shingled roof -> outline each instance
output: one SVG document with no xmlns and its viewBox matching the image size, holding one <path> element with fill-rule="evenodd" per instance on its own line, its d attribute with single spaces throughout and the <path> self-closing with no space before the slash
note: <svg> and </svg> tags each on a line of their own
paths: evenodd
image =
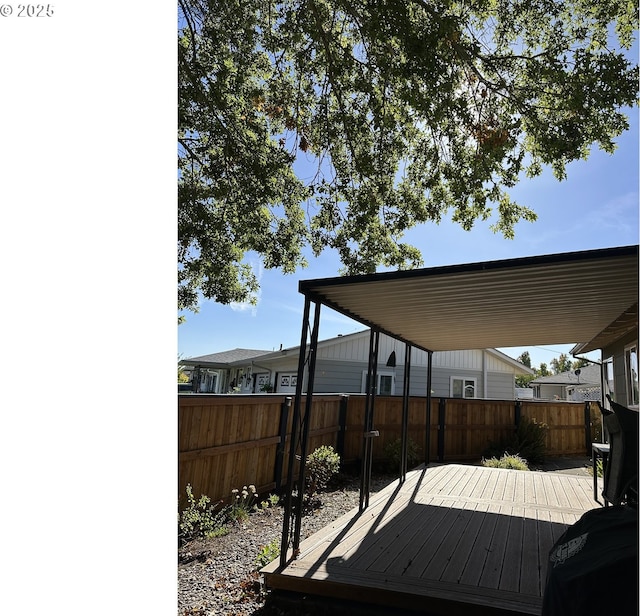
<svg viewBox="0 0 640 616">
<path fill-rule="evenodd" d="M 271 353 L 271 351 L 265 350 L 247 349 L 237 348 L 232 350 L 186 359 L 179 361 L 183 365 L 195 366 L 222 367 L 236 363 L 254 359 L 263 355 Z"/>
<path fill-rule="evenodd" d="M 588 365 L 580 368 L 580 373 L 576 374 L 574 370 L 554 375 L 550 375 L 536 378 L 530 384 L 538 385 L 542 384 L 551 385 L 575 385 L 580 384 L 601 385 L 601 370 L 599 365 Z"/>
</svg>

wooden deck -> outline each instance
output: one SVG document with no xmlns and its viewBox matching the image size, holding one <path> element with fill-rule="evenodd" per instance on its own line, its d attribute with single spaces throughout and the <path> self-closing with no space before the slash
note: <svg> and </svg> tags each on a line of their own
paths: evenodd
<svg viewBox="0 0 640 616">
<path fill-rule="evenodd" d="M 453 464 L 417 469 L 410 472 L 403 486 L 396 482 L 372 498 L 369 507 L 361 514 L 354 510 L 302 542 L 300 555 L 281 570 L 278 559 L 263 569 L 268 588 L 405 609 L 436 615 L 493 615 L 540 614 L 549 550 L 561 534 L 585 512 L 599 506 L 593 499 L 592 479 L 588 476 L 507 470 Z"/>
</svg>

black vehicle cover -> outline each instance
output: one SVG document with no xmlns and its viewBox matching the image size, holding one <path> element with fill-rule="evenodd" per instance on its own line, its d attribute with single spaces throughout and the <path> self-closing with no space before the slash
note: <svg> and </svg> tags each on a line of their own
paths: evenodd
<svg viewBox="0 0 640 616">
<path fill-rule="evenodd" d="M 550 552 L 545 590 L 543 600 L 542 616 L 635 616 L 638 612 L 638 509 L 624 505 L 595 509 L 587 512 L 561 536 Z"/>
</svg>

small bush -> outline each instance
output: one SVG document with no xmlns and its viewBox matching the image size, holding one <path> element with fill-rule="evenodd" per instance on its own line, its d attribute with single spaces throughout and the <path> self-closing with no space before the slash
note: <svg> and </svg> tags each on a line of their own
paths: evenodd
<svg viewBox="0 0 640 616">
<path fill-rule="evenodd" d="M 340 457 L 331 446 L 322 446 L 318 448 L 307 457 L 306 464 L 305 493 L 309 501 L 316 493 L 316 492 L 325 488 L 332 477 L 339 471 L 340 465 Z"/>
<path fill-rule="evenodd" d="M 497 443 L 491 443 L 487 449 L 483 453 L 483 458 L 487 459 L 505 454 L 517 455 L 525 459 L 531 464 L 540 464 L 544 462 L 546 451 L 546 438 L 548 427 L 545 423 L 537 422 L 535 418 L 531 420 L 522 418 L 517 428 L 512 436 Z"/>
<path fill-rule="evenodd" d="M 179 536 L 182 542 L 187 542 L 198 537 L 209 538 L 222 535 L 227 534 L 228 530 L 226 525 L 227 519 L 227 508 L 223 507 L 211 505 L 211 499 L 203 494 L 197 502 L 192 492 L 192 488 L 189 483 L 186 487 L 187 501 L 188 505 L 179 515 Z"/>
<path fill-rule="evenodd" d="M 495 458 L 485 459 L 482 460 L 482 465 L 486 467 L 521 470 L 529 471 L 529 468 L 526 460 L 517 455 L 510 455 L 505 453 L 500 459 Z"/>
<path fill-rule="evenodd" d="M 274 538 L 270 543 L 261 547 L 258 555 L 255 560 L 256 568 L 262 568 L 277 558 L 280 554 L 280 541 L 278 538 Z"/>
<path fill-rule="evenodd" d="M 260 502 L 260 509 L 264 510 L 274 508 L 278 505 L 280 501 L 280 497 L 274 494 L 270 494 L 267 499 Z"/>
<path fill-rule="evenodd" d="M 387 443 L 384 448 L 384 454 L 388 464 L 388 470 L 391 472 L 396 472 L 400 471 L 402 447 L 402 440 L 399 438 Z M 408 438 L 407 445 L 407 464 L 408 468 L 414 468 L 420 461 L 420 450 L 417 444 L 412 439 Z"/>
</svg>

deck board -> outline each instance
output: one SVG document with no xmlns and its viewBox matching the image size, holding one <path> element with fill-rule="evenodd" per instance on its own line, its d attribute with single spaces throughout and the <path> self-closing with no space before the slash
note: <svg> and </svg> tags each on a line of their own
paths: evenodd
<svg viewBox="0 0 640 616">
<path fill-rule="evenodd" d="M 398 542 L 397 548 L 399 548 L 395 557 L 383 571 L 395 575 L 403 575 L 411 565 L 414 558 L 424 549 L 428 548 L 430 538 L 435 532 L 446 515 L 448 508 L 444 506 L 437 506 L 443 504 L 442 499 L 433 499 L 432 504 L 424 518 L 416 529 L 410 529 L 408 533 Z"/>
<path fill-rule="evenodd" d="M 408 473 L 404 485 L 397 482 L 371 498 L 369 507 L 362 513 L 354 510 L 302 542 L 299 557 L 281 568 L 277 560 L 263 569 L 267 587 L 303 593 L 373 602 L 378 604 L 418 609 L 449 616 L 495 613 L 509 615 L 540 614 L 549 550 L 562 533 L 586 511 L 598 507 L 592 498 L 592 479 L 588 477 L 518 471 L 452 464 L 417 469 Z"/>
<path fill-rule="evenodd" d="M 460 509 L 450 507 L 445 509 L 446 513 L 439 523 L 433 530 L 429 537 L 429 541 L 424 543 L 421 549 L 404 572 L 407 576 L 422 578 L 423 572 L 427 570 L 435 568 L 438 572 L 447 564 L 442 562 L 449 550 L 444 545 L 447 540 L 454 535 L 454 529 L 461 516 Z M 438 573 L 434 575 L 426 576 L 430 579 L 438 579 Z"/>
<path fill-rule="evenodd" d="M 520 574 L 519 592 L 532 595 L 540 595 L 540 558 L 546 560 L 546 555 L 548 552 L 540 551 L 541 546 L 538 540 L 538 522 L 537 518 L 524 517 L 523 520 L 523 546 L 527 548 L 528 552 L 523 557 L 521 561 Z"/>
<path fill-rule="evenodd" d="M 496 504 L 489 508 L 490 513 L 496 514 L 500 515 L 492 536 L 490 545 L 487 549 L 488 554 L 484 566 L 478 586 L 495 589 L 499 588 L 500 577 L 505 560 L 508 534 L 509 532 L 509 521 L 507 517 L 509 513 L 509 508 Z M 500 518 L 504 518 L 501 522 Z"/>
<path fill-rule="evenodd" d="M 523 559 L 530 557 L 531 546 L 523 544 L 524 524 L 524 509 L 520 507 L 505 508 L 502 513 L 509 516 L 509 523 L 504 562 L 509 563 L 508 567 L 501 566 L 499 589 L 518 592 L 520 585 L 520 570 Z"/>
<path fill-rule="evenodd" d="M 497 516 L 491 515 L 483 515 L 481 519 L 480 528 L 477 535 L 472 538 L 473 542 L 470 548 L 470 555 L 460 580 L 461 583 L 472 586 L 478 585 L 480 578 L 485 567 L 485 563 L 490 552 L 493 535 L 497 521 Z M 491 505 L 487 503 L 482 503 L 478 505 L 478 512 L 482 511 L 488 514 Z"/>
</svg>

